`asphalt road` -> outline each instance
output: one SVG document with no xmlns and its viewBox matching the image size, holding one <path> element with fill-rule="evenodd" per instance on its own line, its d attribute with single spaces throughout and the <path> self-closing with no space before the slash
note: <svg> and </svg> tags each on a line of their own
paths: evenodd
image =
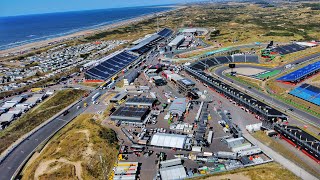
<svg viewBox="0 0 320 180">
<path fill-rule="evenodd" d="M 220 68 L 219 68 L 214 72 L 220 79 L 224 79 L 230 82 L 233 82 L 233 84 L 239 87 L 243 90 L 244 90 L 248 93 L 260 98 L 261 99 L 263 99 L 270 104 L 275 105 L 281 110 L 286 112 L 284 113 L 287 114 L 291 114 L 306 122 L 314 125 L 318 127 L 320 127 L 320 123 L 319 118 L 312 115 L 296 108 L 276 99 L 270 97 L 269 95 L 262 92 L 253 88 L 249 89 L 248 86 L 246 86 L 239 82 L 235 81 L 227 76 L 223 75 L 223 71 L 229 68 L 224 66 Z M 320 57 L 320 53 L 315 54 L 295 61 L 290 64 L 296 64 L 312 59 Z M 289 111 L 290 107 L 294 110 L 293 112 Z M 278 67 L 275 69 L 284 68 L 282 67 Z M 251 66 L 241 65 L 242 66 L 249 67 Z"/>
<path fill-rule="evenodd" d="M 71 121 L 77 116 L 83 112 L 87 108 L 83 107 L 84 102 L 87 102 L 88 106 L 92 105 L 91 101 L 91 97 L 97 92 L 101 92 L 102 95 L 107 90 L 95 90 L 87 97 L 69 109 L 70 112 L 64 116 L 61 115 L 51 121 L 43 127 L 33 134 L 26 140 L 19 144 L 0 164 L 0 180 L 7 180 L 11 179 L 14 174 L 18 169 L 20 165 L 24 163 L 25 159 L 27 159 L 30 153 L 37 148 L 37 146 L 49 138 L 53 134 L 62 127 Z M 81 107 L 80 109 L 76 109 L 79 104 Z"/>
</svg>

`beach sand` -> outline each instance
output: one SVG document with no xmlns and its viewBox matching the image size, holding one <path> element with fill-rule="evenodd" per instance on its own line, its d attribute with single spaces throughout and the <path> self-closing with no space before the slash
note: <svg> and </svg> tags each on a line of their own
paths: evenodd
<svg viewBox="0 0 320 180">
<path fill-rule="evenodd" d="M 72 40 L 89 36 L 96 34 L 100 32 L 108 30 L 117 28 L 134 23 L 140 22 L 154 17 L 157 15 L 163 14 L 174 11 L 175 11 L 185 7 L 182 6 L 170 6 L 174 8 L 166 11 L 165 11 L 142 16 L 126 20 L 116 23 L 100 27 L 96 29 L 86 30 L 67 35 L 46 40 L 39 41 L 19 46 L 3 50 L 0 50 L 0 55 L 4 56 L 4 55 L 20 53 L 23 54 L 33 50 L 39 49 L 54 44 L 65 42 Z"/>
</svg>

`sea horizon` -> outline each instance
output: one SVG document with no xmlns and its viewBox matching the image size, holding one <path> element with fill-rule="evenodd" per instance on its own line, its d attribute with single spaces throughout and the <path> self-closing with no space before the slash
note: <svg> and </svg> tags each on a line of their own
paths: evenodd
<svg viewBox="0 0 320 180">
<path fill-rule="evenodd" d="M 99 9 L 75 11 L 35 14 L 31 14 L 15 16 L 10 16 L 0 17 L 0 50 L 4 50 L 16 47 L 35 42 L 61 37 L 83 31 L 88 30 L 92 30 L 100 28 L 104 26 L 113 24 L 139 17 L 174 9 L 173 4 L 170 5 L 142 6 L 118 8 Z"/>
</svg>

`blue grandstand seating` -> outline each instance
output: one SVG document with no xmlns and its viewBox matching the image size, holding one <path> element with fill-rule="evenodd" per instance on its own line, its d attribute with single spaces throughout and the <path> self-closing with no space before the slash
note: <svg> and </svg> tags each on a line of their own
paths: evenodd
<svg viewBox="0 0 320 180">
<path fill-rule="evenodd" d="M 238 55 L 234 56 L 220 56 L 208 58 L 202 60 L 197 62 L 190 65 L 193 69 L 199 70 L 203 70 L 206 69 L 205 66 L 206 64 L 209 68 L 210 67 L 220 64 L 226 64 L 234 62 L 251 62 L 258 63 L 259 61 L 259 59 L 257 55 Z M 236 61 L 233 60 L 236 59 Z"/>
<path fill-rule="evenodd" d="M 117 73 L 126 67 L 134 61 L 138 59 L 138 56 L 133 55 L 125 51 L 122 52 L 117 54 L 105 60 L 98 65 L 89 69 L 85 72 L 85 75 L 86 79 L 91 79 L 106 80 L 110 78 Z"/>
<path fill-rule="evenodd" d="M 302 68 L 290 73 L 279 78 L 277 80 L 281 81 L 292 82 L 298 81 L 306 77 L 307 76 L 317 72 L 320 70 L 320 61 L 317 62 L 309 65 L 308 65 Z"/>
<path fill-rule="evenodd" d="M 319 106 L 320 106 L 320 88 L 307 84 L 304 84 L 296 88 L 289 92 L 289 94 L 290 94 L 297 97 L 309 102 L 310 102 Z"/>
<path fill-rule="evenodd" d="M 274 51 L 278 52 L 278 53 L 283 55 L 299 51 L 306 49 L 306 48 L 297 44 L 288 44 L 290 45 L 279 46 L 275 48 L 274 47 Z"/>
</svg>

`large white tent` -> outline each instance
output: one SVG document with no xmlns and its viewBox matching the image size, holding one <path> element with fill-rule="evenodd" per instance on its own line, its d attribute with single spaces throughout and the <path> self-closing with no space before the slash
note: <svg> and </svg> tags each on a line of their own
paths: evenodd
<svg viewBox="0 0 320 180">
<path fill-rule="evenodd" d="M 178 180 L 187 178 L 187 176 L 184 166 L 180 165 L 176 165 L 178 166 L 175 166 L 163 168 L 160 169 L 161 179 L 164 180 Z"/>
<path fill-rule="evenodd" d="M 154 134 L 151 141 L 151 145 L 159 147 L 166 147 L 182 149 L 184 148 L 185 143 L 187 136 L 185 135 L 172 134 L 162 133 L 157 133 L 155 134 Z"/>
</svg>

